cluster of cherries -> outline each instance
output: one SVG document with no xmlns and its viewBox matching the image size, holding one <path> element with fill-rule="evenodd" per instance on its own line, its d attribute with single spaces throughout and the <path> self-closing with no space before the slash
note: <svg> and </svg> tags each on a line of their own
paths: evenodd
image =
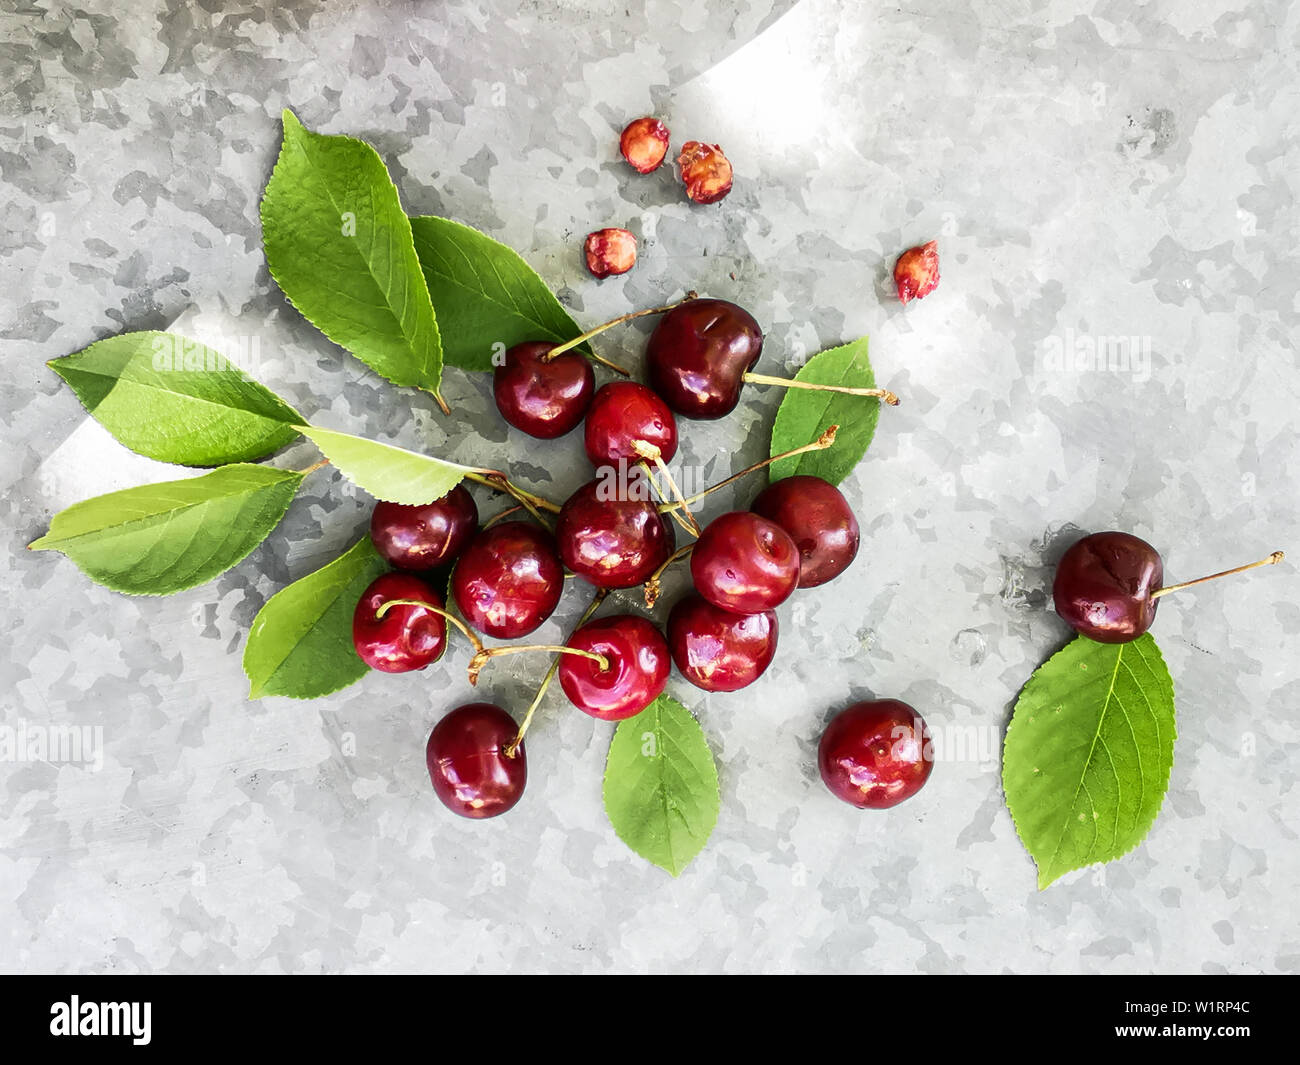
<svg viewBox="0 0 1300 1065">
<path fill-rule="evenodd" d="M 529 342 L 511 348 L 495 371 L 492 391 L 507 423 L 537 438 L 555 438 L 583 424 L 585 450 L 597 474 L 558 506 L 514 486 L 501 474 L 482 483 L 513 494 L 519 505 L 480 526 L 477 504 L 463 484 L 426 506 L 377 503 L 370 529 L 377 551 L 395 568 L 369 585 L 354 611 L 353 644 L 364 662 L 385 673 L 421 669 L 442 657 L 450 624 L 459 629 L 476 649 L 469 668 L 471 682 L 492 657 L 541 650 L 557 657 L 522 725 L 497 705 L 476 702 L 452 711 L 433 729 L 426 752 L 429 771 L 437 796 L 454 812 L 477 819 L 501 814 L 518 802 L 527 779 L 523 735 L 552 675 L 575 707 L 600 720 L 618 721 L 638 714 L 662 693 L 674 663 L 683 677 L 706 692 L 734 692 L 758 680 L 774 659 L 779 629 L 775 609 L 797 589 L 817 587 L 844 572 L 859 551 L 860 527 L 837 487 L 815 476 L 794 476 L 772 483 L 748 509 L 724 513 L 701 530 L 690 505 L 748 470 L 689 499 L 683 498 L 666 465 L 678 453 L 678 417 L 719 418 L 735 408 L 745 381 L 821 388 L 750 373 L 762 350 L 763 334 L 751 314 L 731 302 L 688 296 L 676 305 L 625 316 L 564 344 Z M 889 806 L 916 792 L 930 772 L 925 723 L 905 704 L 886 701 L 852 707 L 836 718 L 821 741 L 821 772 L 834 793 L 859 806 Z M 596 389 L 591 364 L 577 349 L 602 330 L 643 313 L 661 314 L 646 351 L 650 386 L 619 379 Z M 593 619 L 608 591 L 644 586 L 647 605 L 654 605 L 664 569 L 689 555 L 694 590 L 673 605 L 664 632 L 647 618 L 627 612 Z M 597 588 L 595 601 L 564 645 L 484 645 L 480 636 L 512 641 L 538 630 L 560 603 L 567 573 Z M 449 603 L 444 602 L 429 577 L 449 572 Z M 831 446 L 835 427 L 794 453 Z M 882 389 L 836 389 L 898 402 Z M 675 551 L 678 528 L 692 541 Z"/>
</svg>

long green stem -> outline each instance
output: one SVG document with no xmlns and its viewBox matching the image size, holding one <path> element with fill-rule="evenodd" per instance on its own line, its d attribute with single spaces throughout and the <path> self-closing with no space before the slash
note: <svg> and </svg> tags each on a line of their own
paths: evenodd
<svg viewBox="0 0 1300 1065">
<path fill-rule="evenodd" d="M 611 667 L 606 657 L 597 653 L 561 645 L 546 645 L 514 645 L 483 648 L 474 656 L 469 665 L 469 680 L 472 685 L 476 685 L 481 670 L 491 659 L 508 655 L 529 652 L 549 652 L 562 655 L 567 654 L 586 658 L 597 663 L 603 673 Z"/>
<path fill-rule="evenodd" d="M 474 647 L 477 655 L 484 652 L 484 646 L 476 634 L 460 619 L 448 611 L 429 603 L 418 600 L 400 599 L 386 600 L 376 611 L 376 619 L 382 619 L 391 607 L 398 606 L 408 606 L 421 607 L 441 616 L 451 623 L 463 633 Z"/>
<path fill-rule="evenodd" d="M 1152 593 L 1151 598 L 1156 599 L 1164 595 L 1223 577 L 1268 565 L 1273 565 L 1282 561 L 1284 557 L 1284 551 L 1275 551 L 1266 558 L 1255 562 L 1219 572 L 1189 581 L 1163 587 Z"/>
<path fill-rule="evenodd" d="M 745 372 L 742 379 L 751 383 L 806 390 L 835 392 L 858 396 L 879 398 L 889 405 L 898 406 L 900 401 L 896 394 L 886 389 L 825 385 L 755 373 Z"/>
<path fill-rule="evenodd" d="M 560 506 L 533 493 L 527 491 L 514 484 L 501 471 L 472 471 L 465 475 L 466 479 L 493 489 L 510 495 L 523 505 L 531 505 L 539 510 L 555 513 L 560 512 Z"/>
<path fill-rule="evenodd" d="M 672 304 L 638 311 L 623 315 L 593 328 L 572 339 L 553 348 L 542 357 L 540 361 L 547 362 L 563 353 L 582 344 L 616 325 L 645 316 L 669 312 L 684 303 L 697 298 L 697 292 L 689 291 L 682 300 Z M 605 361 L 597 357 L 598 361 Z M 626 371 L 619 370 L 626 375 Z"/>
</svg>

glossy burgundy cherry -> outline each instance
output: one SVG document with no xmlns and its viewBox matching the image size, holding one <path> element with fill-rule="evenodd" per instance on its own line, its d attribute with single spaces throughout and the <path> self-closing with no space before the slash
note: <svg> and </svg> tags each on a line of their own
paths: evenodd
<svg viewBox="0 0 1300 1065">
<path fill-rule="evenodd" d="M 617 466 L 620 461 L 635 465 L 642 457 L 633 445 L 639 441 L 657 447 L 664 462 L 671 461 L 678 449 L 678 429 L 672 412 L 660 397 L 646 386 L 634 382 L 619 381 L 606 384 L 596 392 L 586 417 L 583 442 L 588 456 L 594 466 Z"/>
<path fill-rule="evenodd" d="M 600 588 L 624 588 L 643 584 L 671 554 L 675 545 L 675 534 L 672 526 L 659 512 L 643 481 L 638 472 L 629 482 L 617 477 L 600 477 L 582 486 L 564 504 L 557 519 L 556 536 L 562 562 L 572 571 Z"/>
<path fill-rule="evenodd" d="M 861 809 L 884 809 L 894 806 L 912 796 L 924 786 L 933 768 L 933 747 L 929 731 L 922 717 L 909 705 L 898 700 L 884 699 L 857 703 L 840 712 L 826 728 L 819 743 L 818 762 L 822 779 L 833 795 Z"/>
<path fill-rule="evenodd" d="M 508 521 L 479 532 L 462 554 L 452 575 L 451 591 L 459 610 L 468 623 L 486 635 L 501 639 L 514 639 L 534 631 L 553 613 L 561 597 L 564 578 L 563 569 L 552 536 L 539 526 L 523 521 Z"/>
<path fill-rule="evenodd" d="M 675 412 L 693 419 L 716 419 L 729 413 L 737 406 L 745 375 L 761 356 L 763 335 L 754 317 L 737 305 L 721 299 L 695 299 L 680 305 L 662 316 L 651 336 L 647 350 L 647 371 L 650 385 Z"/>
<path fill-rule="evenodd" d="M 1112 531 L 1087 535 L 1068 549 L 1057 566 L 1053 589 L 1056 612 L 1079 633 L 1101 643 L 1122 643 L 1134 640 L 1147 631 L 1153 622 L 1159 602 L 1152 594 L 1160 589 L 1163 581 L 1163 566 L 1158 552 L 1146 541 L 1127 533 Z"/>
<path fill-rule="evenodd" d="M 594 718 L 610 721 L 621 720 L 638 714 L 662 693 L 672 667 L 666 639 L 650 621 L 634 615 L 614 615 L 593 621 L 577 629 L 568 642 L 568 646 L 603 656 L 609 665 L 603 671 L 597 661 L 566 654 L 560 662 L 558 677 L 563 690 L 573 704 Z"/>
<path fill-rule="evenodd" d="M 859 549 L 860 535 L 859 525 L 842 493 L 832 484 L 816 476 L 796 475 L 773 483 L 758 496 L 750 509 L 781 527 L 794 541 L 800 557 L 798 588 L 809 588 L 821 585 L 840 575 L 852 563 Z"/>
<path fill-rule="evenodd" d="M 469 541 L 478 526 L 478 512 L 473 497 L 462 485 L 457 485 L 447 495 L 432 503 L 414 506 L 379 501 L 373 510 L 370 527 L 371 537 L 380 555 L 397 568 L 410 571 L 427 571 L 454 561 Z"/>
<path fill-rule="evenodd" d="M 797 586 L 800 572 L 800 556 L 794 541 L 779 525 L 751 511 L 736 511 L 721 515 L 709 524 L 700 535 L 691 554 L 690 567 L 696 591 L 715 606 L 740 614 L 752 614 L 772 609 L 787 599 Z"/>
<path fill-rule="evenodd" d="M 440 596 L 419 578 L 408 574 L 389 573 L 381 576 L 368 586 L 354 610 L 352 630 L 353 645 L 361 658 L 370 668 L 389 673 L 402 673 L 424 668 L 441 657 L 446 647 L 446 621 L 439 613 L 419 607 L 404 604 L 391 606 L 379 617 L 380 608 L 387 602 L 395 600 L 414 600 L 441 609 L 444 604 Z"/>
<path fill-rule="evenodd" d="M 526 752 L 522 744 L 511 756 L 504 753 L 518 730 L 513 718 L 499 706 L 481 702 L 464 705 L 448 713 L 431 732 L 426 749 L 426 762 L 435 794 L 446 807 L 460 816 L 476 819 L 495 817 L 511 809 L 522 796 L 527 780 Z"/>
<path fill-rule="evenodd" d="M 537 438 L 552 439 L 566 434 L 581 422 L 590 404 L 595 385 L 593 370 L 588 360 L 574 349 L 564 352 L 547 362 L 542 358 L 558 345 L 544 342 L 526 342 L 506 350 L 503 364 L 494 370 L 493 388 L 496 404 L 504 419 L 511 425 Z"/>
<path fill-rule="evenodd" d="M 751 684 L 768 668 L 775 654 L 778 632 L 777 615 L 772 611 L 743 615 L 720 609 L 698 595 L 692 594 L 679 601 L 670 612 L 667 625 L 668 644 L 676 667 L 688 681 L 708 692 L 732 692 Z"/>
</svg>

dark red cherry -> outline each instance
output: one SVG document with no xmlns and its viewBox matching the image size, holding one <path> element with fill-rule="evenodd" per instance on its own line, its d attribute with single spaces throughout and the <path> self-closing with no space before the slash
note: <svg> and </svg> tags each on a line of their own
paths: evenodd
<svg viewBox="0 0 1300 1065">
<path fill-rule="evenodd" d="M 377 615 L 385 603 L 396 600 L 423 602 L 440 609 L 444 606 L 442 598 L 419 578 L 408 574 L 389 573 L 380 576 L 368 586 L 354 610 L 352 632 L 353 644 L 359 656 L 370 668 L 389 673 L 399 673 L 422 669 L 440 658 L 446 648 L 446 621 L 440 613 L 419 606 L 394 605 L 384 610 L 382 618 Z"/>
<path fill-rule="evenodd" d="M 691 553 L 690 569 L 697 592 L 715 606 L 740 614 L 752 614 L 772 609 L 787 599 L 797 586 L 800 570 L 800 557 L 794 541 L 779 525 L 751 511 L 736 511 L 721 515 L 704 528 Z"/>
<path fill-rule="evenodd" d="M 1163 569 L 1160 555 L 1148 542 L 1126 533 L 1111 531 L 1087 535 L 1068 549 L 1057 566 L 1053 589 L 1055 608 L 1058 614 L 1079 633 L 1101 643 L 1122 643 L 1134 640 L 1147 631 L 1153 622 L 1160 601 L 1151 594 L 1162 587 Z"/>
<path fill-rule="evenodd" d="M 397 568 L 410 571 L 427 571 L 454 561 L 469 541 L 478 525 L 478 511 L 472 496 L 462 485 L 457 485 L 446 495 L 433 503 L 412 506 L 380 501 L 372 513 L 370 529 L 373 542 L 380 555 Z"/>
<path fill-rule="evenodd" d="M 912 707 L 898 700 L 886 699 L 857 703 L 840 712 L 825 729 L 819 744 L 818 761 L 822 779 L 834 796 L 859 808 L 882 809 L 894 806 L 915 794 L 927 782 L 933 767 L 933 745 L 926 723 Z"/>
<path fill-rule="evenodd" d="M 499 706 L 487 703 L 471 703 L 450 711 L 433 729 L 427 744 L 426 761 L 434 791 L 445 806 L 460 816 L 476 819 L 495 817 L 511 809 L 521 798 L 527 779 L 526 753 L 522 744 L 511 754 L 505 754 L 518 730 L 513 718 Z"/>
<path fill-rule="evenodd" d="M 615 615 L 593 621 L 579 628 L 568 641 L 568 646 L 604 656 L 609 668 L 602 670 L 598 662 L 575 655 L 562 655 L 558 675 L 563 690 L 573 704 L 594 718 L 610 721 L 621 720 L 638 714 L 662 693 L 672 667 L 667 642 L 656 626 L 644 618 L 633 615 Z"/>
<path fill-rule="evenodd" d="M 526 342 L 506 350 L 503 364 L 495 369 L 493 383 L 494 396 L 500 413 L 509 424 L 534 437 L 552 439 L 568 433 L 582 421 L 594 393 L 594 373 L 588 360 L 576 350 L 566 351 L 550 361 L 543 361 L 542 356 L 558 345 L 545 342 Z"/>
<path fill-rule="evenodd" d="M 675 456 L 678 446 L 678 433 L 675 419 L 670 409 L 658 395 L 645 386 L 635 382 L 617 381 L 602 386 L 595 394 L 585 420 L 584 441 L 587 454 L 594 466 L 617 466 L 620 461 L 635 465 L 642 457 L 632 444 L 640 441 L 657 447 L 664 462 L 668 462 Z"/>
<path fill-rule="evenodd" d="M 742 615 L 718 608 L 700 596 L 692 594 L 679 601 L 670 613 L 667 625 L 668 642 L 676 667 L 688 681 L 708 692 L 730 692 L 743 688 L 754 681 L 768 668 L 775 654 L 778 631 L 777 615 L 772 611 Z"/>
<path fill-rule="evenodd" d="M 641 474 L 637 471 L 630 480 L 613 476 L 597 478 L 578 489 L 564 504 L 557 519 L 556 538 L 563 564 L 575 573 L 600 588 L 623 588 L 642 584 L 667 560 L 675 545 L 673 526 L 661 516 Z"/>
<path fill-rule="evenodd" d="M 838 576 L 852 563 L 859 549 L 860 535 L 858 523 L 842 493 L 832 484 L 816 476 L 796 475 L 773 483 L 758 496 L 750 509 L 783 528 L 796 545 L 800 557 L 799 588 L 809 588 L 821 585 Z"/>
<path fill-rule="evenodd" d="M 510 521 L 493 526 L 478 533 L 463 552 L 452 574 L 451 591 L 459 610 L 468 623 L 486 635 L 501 639 L 512 639 L 533 632 L 553 613 L 561 597 L 564 579 L 563 568 L 552 537 L 546 530 L 525 521 Z"/>
<path fill-rule="evenodd" d="M 738 403 L 745 373 L 755 365 L 762 351 L 763 335 L 754 317 L 737 305 L 721 299 L 695 299 L 681 304 L 662 316 L 650 338 L 647 350 L 647 371 L 650 385 L 672 409 L 683 416 L 698 419 L 715 419 L 730 413 Z"/>
</svg>

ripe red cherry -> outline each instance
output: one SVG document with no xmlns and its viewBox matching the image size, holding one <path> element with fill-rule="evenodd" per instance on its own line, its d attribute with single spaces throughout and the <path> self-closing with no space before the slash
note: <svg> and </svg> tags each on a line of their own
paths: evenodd
<svg viewBox="0 0 1300 1065">
<path fill-rule="evenodd" d="M 1136 639 L 1148 630 L 1154 619 L 1159 600 L 1151 595 L 1162 587 L 1163 569 L 1159 553 L 1146 541 L 1126 533 L 1111 531 L 1085 536 L 1067 550 L 1057 567 L 1053 589 L 1056 612 L 1079 633 L 1101 643 L 1124 643 Z"/>
<path fill-rule="evenodd" d="M 667 625 L 668 642 L 676 667 L 688 681 L 708 692 L 730 692 L 738 690 L 758 679 L 771 663 L 775 654 L 778 631 L 777 615 L 771 610 L 745 616 L 721 609 L 693 593 L 679 601 L 670 613 Z"/>
<path fill-rule="evenodd" d="M 472 540 L 461 556 L 452 575 L 451 590 L 457 606 L 467 622 L 484 634 L 501 639 L 512 639 L 533 632 L 553 613 L 561 597 L 564 577 L 563 568 L 552 538 L 546 530 L 524 521 L 509 521 L 483 530 Z"/>
<path fill-rule="evenodd" d="M 764 335 L 752 315 L 737 305 L 721 299 L 698 299 L 685 302 L 663 315 L 649 339 L 647 351 L 647 372 L 651 386 L 665 401 L 671 409 L 684 416 L 699 419 L 717 419 L 733 411 L 739 400 L 744 374 L 754 366 L 761 354 Z"/>
<path fill-rule="evenodd" d="M 859 549 L 860 533 L 858 523 L 842 493 L 832 484 L 816 476 L 796 475 L 773 483 L 758 496 L 751 509 L 784 529 L 796 545 L 800 558 L 799 588 L 809 588 L 821 585 L 838 576 L 852 563 Z"/>
<path fill-rule="evenodd" d="M 915 794 L 927 781 L 933 768 L 933 749 L 930 734 L 924 721 L 912 707 L 898 700 L 886 699 L 857 703 L 840 712 L 828 725 L 820 740 L 818 756 L 819 768 L 823 780 L 834 796 L 859 808 L 882 809 L 894 806 Z"/>
<path fill-rule="evenodd" d="M 426 761 L 434 791 L 441 802 L 454 813 L 467 818 L 480 819 L 495 817 L 511 809 L 522 796 L 527 778 L 526 752 L 522 743 L 511 756 L 504 753 L 517 734 L 517 726 L 509 714 L 499 706 L 487 703 L 471 703 L 451 711 L 433 729 L 427 744 Z"/>
<path fill-rule="evenodd" d="M 370 528 L 372 540 L 380 555 L 397 568 L 410 571 L 427 571 L 453 561 L 468 542 L 478 525 L 478 511 L 472 496 L 462 485 L 457 485 L 447 495 L 432 503 L 414 506 L 385 502 L 377 503 L 372 514 Z"/>
<path fill-rule="evenodd" d="M 753 614 L 772 609 L 787 599 L 797 586 L 800 570 L 800 556 L 794 541 L 780 526 L 753 512 L 737 510 L 718 517 L 703 530 L 691 554 L 691 573 L 697 592 L 715 606 L 740 614 Z"/>
<path fill-rule="evenodd" d="M 394 605 L 384 611 L 382 618 L 377 616 L 384 603 L 395 600 L 423 602 L 441 610 L 444 601 L 423 581 L 413 575 L 391 573 L 382 575 L 368 586 L 354 610 L 352 632 L 353 644 L 359 656 L 370 668 L 389 673 L 399 673 L 422 669 L 440 658 L 446 648 L 446 621 L 439 613 L 418 606 Z"/>
<path fill-rule="evenodd" d="M 624 158 L 634 169 L 643 174 L 650 173 L 659 167 L 665 157 L 669 143 L 669 130 L 661 120 L 648 116 L 634 120 L 625 127 L 620 138 L 620 150 Z"/>
<path fill-rule="evenodd" d="M 662 399 L 646 386 L 633 382 L 619 381 L 605 384 L 595 394 L 585 422 L 584 441 L 587 454 L 594 466 L 617 466 L 621 461 L 634 465 L 641 457 L 633 446 L 634 442 L 641 441 L 658 448 L 665 463 L 675 456 L 678 446 L 678 432 L 674 416 Z"/>
<path fill-rule="evenodd" d="M 667 560 L 675 545 L 673 526 L 661 516 L 654 501 L 638 489 L 644 486 L 643 478 L 636 476 L 629 485 L 620 485 L 617 478 L 598 478 L 581 487 L 565 502 L 557 519 L 556 538 L 563 564 L 599 588 L 623 588 L 642 584 Z"/>
<path fill-rule="evenodd" d="M 562 655 L 558 676 L 563 690 L 573 704 L 594 718 L 610 721 L 621 720 L 638 714 L 662 693 L 672 667 L 667 641 L 650 621 L 634 615 L 615 615 L 590 622 L 576 630 L 568 642 L 568 646 L 604 656 L 610 668 L 602 670 L 598 662 L 575 655 Z"/>
<path fill-rule="evenodd" d="M 572 430 L 583 420 L 594 392 L 594 373 L 588 360 L 575 350 L 565 351 L 551 361 L 543 361 L 543 356 L 557 345 L 545 342 L 525 342 L 506 350 L 503 364 L 495 369 L 493 380 L 494 397 L 500 413 L 509 424 L 534 437 L 545 439 L 557 438 Z"/>
<path fill-rule="evenodd" d="M 586 265 L 590 273 L 598 279 L 626 273 L 634 266 L 637 258 L 637 244 L 635 236 L 624 228 L 607 228 L 589 233 L 584 244 L 584 253 Z"/>
<path fill-rule="evenodd" d="M 698 204 L 710 204 L 723 198 L 731 191 L 733 180 L 733 168 L 720 147 L 695 141 L 687 141 L 682 147 L 678 163 L 688 198 Z"/>
</svg>

